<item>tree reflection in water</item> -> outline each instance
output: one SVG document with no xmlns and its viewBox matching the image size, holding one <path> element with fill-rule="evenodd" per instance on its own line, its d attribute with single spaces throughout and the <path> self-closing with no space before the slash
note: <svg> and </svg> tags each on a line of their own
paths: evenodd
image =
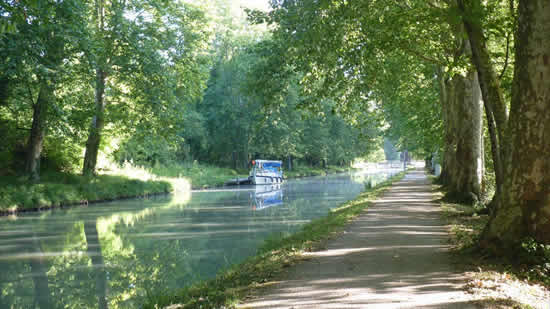
<svg viewBox="0 0 550 309">
<path fill-rule="evenodd" d="M 257 192 L 257 188 L 242 187 L 239 191 L 193 192 L 193 200 L 189 202 L 189 194 L 185 197 L 162 197 L 145 200 L 133 200 L 64 209 L 40 213 L 32 213 L 10 218 L 0 218 L 0 308 L 136 308 L 150 295 L 158 295 L 187 285 L 197 280 L 211 278 L 221 269 L 243 260 L 254 253 L 264 240 L 274 234 L 289 234 L 310 220 L 325 215 L 329 209 L 356 196 L 365 186 L 361 177 L 356 182 L 346 175 L 288 181 L 279 188 Z M 254 211 L 250 203 L 258 202 Z"/>
<path fill-rule="evenodd" d="M 102 254 L 101 245 L 99 241 L 99 236 L 95 221 L 88 221 L 84 223 L 84 230 L 87 243 L 87 251 L 92 263 L 92 276 L 95 277 L 95 289 L 97 297 L 98 309 L 104 309 L 108 308 L 107 301 L 107 276 Z"/>
</svg>

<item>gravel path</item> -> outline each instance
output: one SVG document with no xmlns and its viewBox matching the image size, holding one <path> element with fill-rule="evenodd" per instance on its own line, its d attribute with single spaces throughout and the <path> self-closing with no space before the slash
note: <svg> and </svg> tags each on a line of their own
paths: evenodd
<svg viewBox="0 0 550 309">
<path fill-rule="evenodd" d="M 328 242 L 324 250 L 307 254 L 310 259 L 289 269 L 280 281 L 263 289 L 245 303 L 238 307 L 243 308 L 477 308 L 469 303 L 470 296 L 461 290 L 464 280 L 459 272 L 455 272 L 451 266 L 446 239 L 447 235 L 446 228 L 439 216 L 439 209 L 432 201 L 431 186 L 423 171 L 415 169 L 397 183 L 350 224 L 342 235 Z"/>
</svg>

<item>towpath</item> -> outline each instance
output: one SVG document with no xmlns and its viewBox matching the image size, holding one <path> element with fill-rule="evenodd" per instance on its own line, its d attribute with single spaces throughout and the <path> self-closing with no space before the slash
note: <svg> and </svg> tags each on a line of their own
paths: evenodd
<svg viewBox="0 0 550 309">
<path fill-rule="evenodd" d="M 325 249 L 316 252 L 306 253 L 311 258 L 289 269 L 277 283 L 265 288 L 239 307 L 244 308 L 477 308 L 469 303 L 471 297 L 460 289 L 464 281 L 459 272 L 453 270 L 446 242 L 447 233 L 445 225 L 440 218 L 439 208 L 433 201 L 430 183 L 423 171 L 415 170 L 410 172 L 400 181 L 395 184 L 349 225 L 343 234 L 327 243 Z"/>
</svg>

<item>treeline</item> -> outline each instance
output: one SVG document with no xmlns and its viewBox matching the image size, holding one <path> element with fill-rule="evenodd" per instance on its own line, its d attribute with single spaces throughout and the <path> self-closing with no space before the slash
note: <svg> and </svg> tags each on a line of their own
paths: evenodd
<svg viewBox="0 0 550 309">
<path fill-rule="evenodd" d="M 202 99 L 186 105 L 184 115 L 184 130 L 179 132 L 182 141 L 174 151 L 168 151 L 161 145 L 150 145 L 155 142 L 143 140 L 141 136 L 135 135 L 126 141 L 115 155 L 120 162 L 130 159 L 141 165 L 149 165 L 157 163 L 166 164 L 176 161 L 197 161 L 235 168 L 248 168 L 251 160 L 256 158 L 279 159 L 285 161 L 285 167 L 291 169 L 294 164 L 302 164 L 310 166 L 345 165 L 378 145 L 377 141 L 371 140 L 374 132 L 348 124 L 342 117 L 331 112 L 329 106 L 335 103 L 327 101 L 323 103 L 323 110 L 309 110 L 299 107 L 304 101 L 296 79 L 291 76 L 277 82 L 284 83 L 287 91 L 280 98 L 280 104 L 274 105 L 272 98 L 257 96 L 249 73 L 253 67 L 265 60 L 254 40 L 225 38 L 223 44 L 224 50 L 218 54 L 214 64 Z"/>
<path fill-rule="evenodd" d="M 208 73 L 206 65 L 208 60 L 203 53 L 209 35 L 203 30 L 207 22 L 203 11 L 194 6 L 166 1 L 67 1 L 4 1 L 0 6 L 0 55 L 2 59 L 0 70 L 1 93 L 0 112 L 1 129 L 0 168 L 5 173 L 18 173 L 22 170 L 34 180 L 39 180 L 41 161 L 55 169 L 71 169 L 78 165 L 83 174 L 91 174 L 95 172 L 100 149 L 117 137 L 131 136 L 136 134 L 153 133 L 165 140 L 172 140 L 182 125 L 181 119 L 183 104 L 200 96 Z"/>
<path fill-rule="evenodd" d="M 0 175 L 25 175 L 37 182 L 43 169 L 60 170 L 92 175 L 97 172 L 102 152 L 118 162 L 130 161 L 140 165 L 171 164 L 190 161 L 243 168 L 253 158 L 261 157 L 301 162 L 312 165 L 345 164 L 368 150 L 372 130 L 350 125 L 328 108 L 313 111 L 300 107 L 304 100 L 296 76 L 282 76 L 278 82 L 289 91 L 276 99 L 284 101 L 281 105 L 271 104 L 273 99 L 258 95 L 248 73 L 251 67 L 265 60 L 265 49 L 260 48 L 262 31 L 247 24 L 241 8 L 231 1 L 215 0 L 202 2 L 146 0 L 114 1 L 103 0 L 88 2 L 70 0 L 66 1 L 5 1 L 0 4 L 0 138 Z"/>
</svg>

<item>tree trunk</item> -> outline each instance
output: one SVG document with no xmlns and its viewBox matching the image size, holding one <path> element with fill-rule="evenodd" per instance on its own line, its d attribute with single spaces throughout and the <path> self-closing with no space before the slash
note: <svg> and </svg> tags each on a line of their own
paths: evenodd
<svg viewBox="0 0 550 309">
<path fill-rule="evenodd" d="M 107 58 L 111 56 L 104 50 L 97 55 L 98 61 L 97 67 L 95 69 L 96 74 L 95 81 L 95 112 L 90 126 L 88 139 L 86 145 L 83 167 L 83 175 L 92 175 L 96 173 L 97 157 L 98 157 L 104 123 L 105 104 L 105 87 L 107 75 L 106 64 L 108 62 Z M 108 36 L 105 33 L 105 5 L 104 0 L 96 0 L 95 3 L 94 17 L 97 29 L 97 35 L 96 40 L 105 44 Z"/>
<path fill-rule="evenodd" d="M 53 88 L 46 80 L 42 81 L 37 100 L 33 107 L 33 118 L 32 125 L 27 147 L 27 153 L 25 167 L 25 171 L 32 181 L 39 181 L 40 175 L 40 158 L 43 146 L 43 143 L 45 135 L 47 114 L 47 110 L 53 95 Z"/>
<path fill-rule="evenodd" d="M 236 151 L 233 151 L 232 154 L 232 163 L 233 169 L 237 169 L 238 161 L 238 156 Z"/>
<path fill-rule="evenodd" d="M 505 167 L 504 182 L 498 206 L 482 236 L 482 245 L 495 250 L 514 249 L 524 237 L 531 237 L 540 243 L 550 244 L 550 93 L 550 40 L 548 36 L 550 32 L 550 2 L 546 0 L 520 1 L 518 11 L 518 28 L 516 42 L 516 53 L 513 92 L 510 117 L 507 134 L 509 144 Z"/>
<path fill-rule="evenodd" d="M 493 68 L 486 42 L 481 26 L 481 22 L 478 16 L 481 11 L 481 4 L 480 0 L 457 0 L 458 7 L 461 12 L 465 28 L 468 35 L 471 50 L 472 54 L 471 58 L 473 63 L 477 70 L 490 136 L 496 182 L 496 191 L 495 198 L 501 196 L 504 177 L 504 157 L 506 157 L 506 149 L 504 143 L 506 129 L 508 121 L 508 116 L 499 81 Z"/>
<path fill-rule="evenodd" d="M 471 204 L 479 200 L 481 191 L 482 167 L 482 129 L 481 102 L 479 86 L 475 73 L 471 72 L 465 77 L 458 74 L 448 81 L 440 77 L 441 98 L 444 130 L 444 149 L 440 179 L 442 183 L 448 190 L 447 198 Z M 441 70 L 439 74 L 444 74 Z"/>
<path fill-rule="evenodd" d="M 93 175 L 96 169 L 98 153 L 101 140 L 101 136 L 104 125 L 105 101 L 104 95 L 105 89 L 106 74 L 103 70 L 99 69 L 96 72 L 95 106 L 95 114 L 92 121 L 86 146 L 83 168 L 83 175 Z"/>
<path fill-rule="evenodd" d="M 446 75 L 443 70 L 439 70 L 438 78 L 440 89 L 440 100 L 442 111 L 444 130 L 444 146 L 441 163 L 442 169 L 439 179 L 442 184 L 446 186 L 450 184 L 453 177 L 454 165 L 454 151 L 453 147 L 455 138 L 454 137 L 454 127 L 452 121 L 452 114 L 453 108 L 451 99 L 449 98 L 454 97 L 454 84 L 446 79 Z"/>
<path fill-rule="evenodd" d="M 457 139 L 456 144 L 456 177 L 453 181 L 452 191 L 458 195 L 462 201 L 469 203 L 474 203 L 479 201 L 481 191 L 482 169 L 482 127 L 481 98 L 480 89 L 476 73 L 472 71 L 465 78 L 461 76 L 460 91 L 457 91 L 456 106 L 456 135 Z"/>
<path fill-rule="evenodd" d="M 292 156 L 290 155 L 288 155 L 288 170 L 291 171 L 292 169 Z"/>
</svg>

